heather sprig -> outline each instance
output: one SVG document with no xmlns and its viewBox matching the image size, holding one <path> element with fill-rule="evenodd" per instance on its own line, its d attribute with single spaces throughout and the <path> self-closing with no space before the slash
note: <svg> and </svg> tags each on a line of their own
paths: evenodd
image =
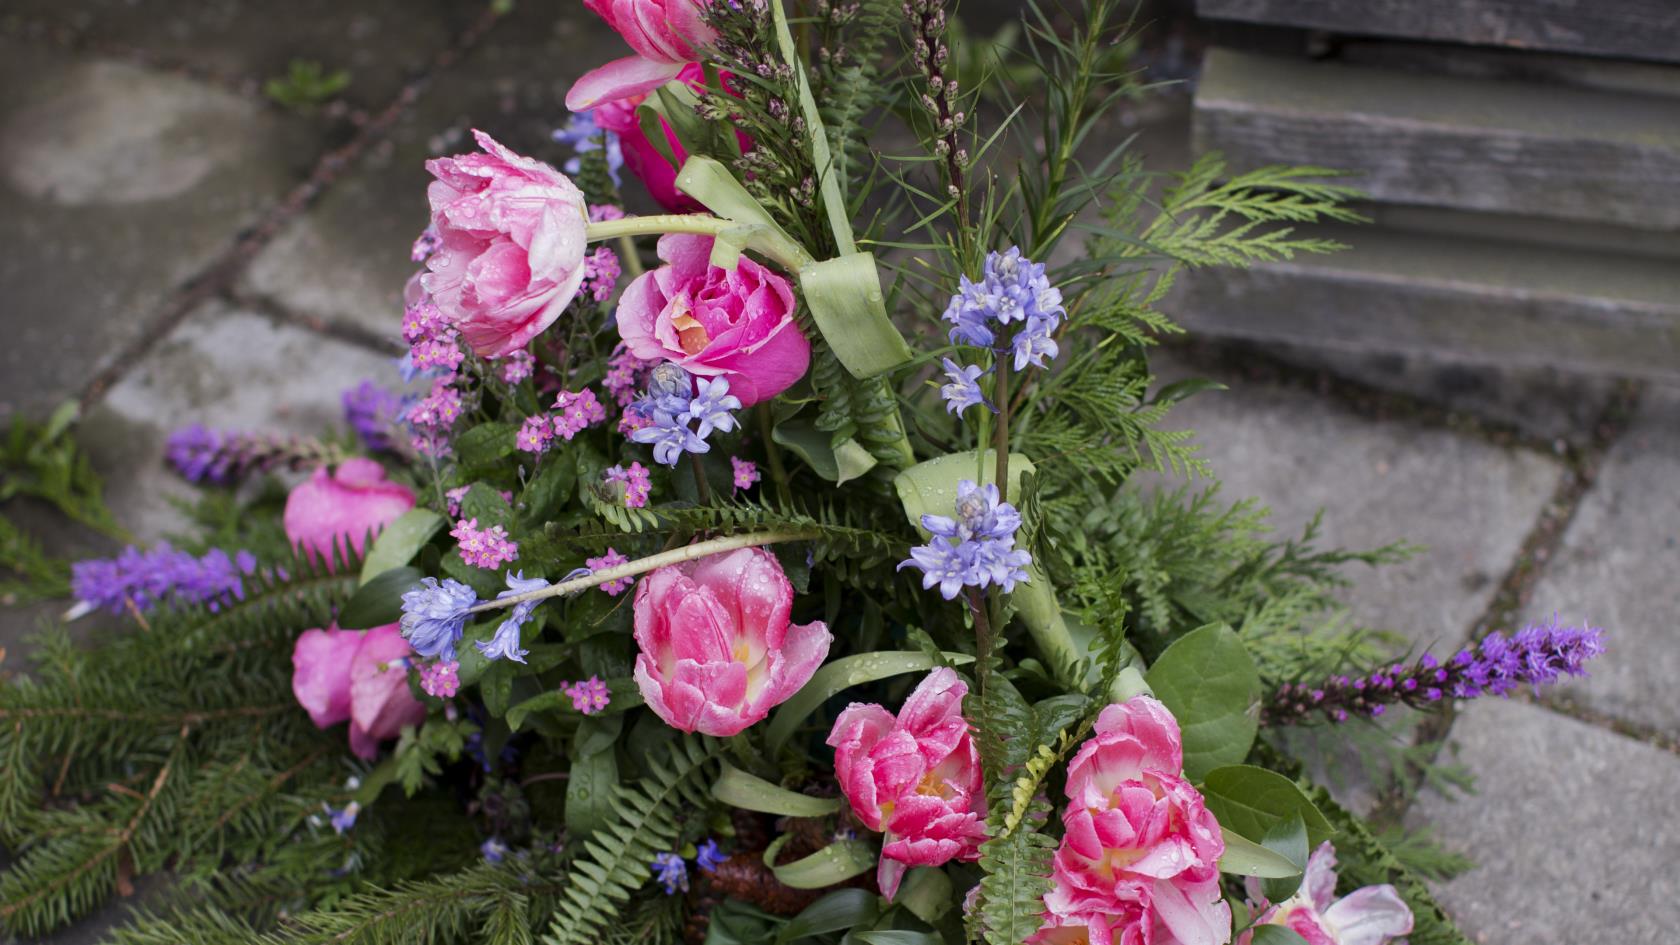
<svg viewBox="0 0 1680 945">
<path fill-rule="evenodd" d="M 1267 724 L 1295 724 L 1320 717 L 1339 723 L 1354 717 L 1378 717 L 1396 703 L 1424 709 L 1448 699 L 1469 699 L 1484 695 L 1505 695 L 1525 684 L 1536 690 L 1567 676 L 1586 676 L 1586 663 L 1604 651 L 1601 628 L 1563 626 L 1554 619 L 1552 623 L 1531 625 L 1510 636 L 1496 632 L 1444 661 L 1426 653 L 1410 665 L 1396 664 L 1359 676 L 1338 675 L 1316 683 L 1283 684 L 1263 709 Z"/>
</svg>

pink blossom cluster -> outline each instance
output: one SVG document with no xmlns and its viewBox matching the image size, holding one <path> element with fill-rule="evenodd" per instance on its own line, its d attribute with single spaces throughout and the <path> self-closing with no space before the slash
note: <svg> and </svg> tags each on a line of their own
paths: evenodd
<svg viewBox="0 0 1680 945">
<path fill-rule="evenodd" d="M 577 392 L 561 391 L 553 405 L 557 413 L 551 420 L 554 434 L 570 442 L 575 435 L 591 425 L 604 421 L 606 417 L 605 410 L 592 390 L 586 389 Z"/>
<path fill-rule="evenodd" d="M 629 559 L 610 546 L 604 555 L 586 559 L 586 564 L 591 571 L 596 571 L 627 563 Z M 600 589 L 611 596 L 616 596 L 631 587 L 634 582 L 633 578 L 624 577 L 599 584 Z"/>
<path fill-rule="evenodd" d="M 854 814 L 864 825 L 885 835 L 876 879 L 882 896 L 892 900 L 908 868 L 978 860 L 980 844 L 985 840 L 985 800 L 980 759 L 961 709 L 968 687 L 950 668 L 938 667 L 911 692 L 897 717 L 878 704 L 852 703 L 837 719 L 826 743 L 835 749 L 836 776 Z"/>
<path fill-rule="evenodd" d="M 434 697 L 441 698 L 453 697 L 459 690 L 458 661 L 438 661 L 423 665 L 420 669 L 420 684 L 422 691 Z"/>
<path fill-rule="evenodd" d="M 498 524 L 481 530 L 475 518 L 458 521 L 450 533 L 458 542 L 458 550 L 463 561 L 469 565 L 489 570 L 497 569 L 503 564 L 510 563 L 517 559 L 518 545 L 507 538 L 507 530 Z"/>
<path fill-rule="evenodd" d="M 403 419 L 413 430 L 412 442 L 415 449 L 424 455 L 437 457 L 449 452 L 449 431 L 464 413 L 461 391 L 451 386 L 451 378 L 441 378 L 434 381 L 428 394 L 412 403 L 403 415 Z"/>
<path fill-rule="evenodd" d="M 649 471 L 638 462 L 632 462 L 627 470 L 621 465 L 616 465 L 607 469 L 604 474 L 606 482 L 622 484 L 624 488 L 624 500 L 627 508 L 640 508 L 646 506 L 651 490 L 651 479 Z"/>
<path fill-rule="evenodd" d="M 622 274 L 622 269 L 619 259 L 612 249 L 604 246 L 598 248 L 584 260 L 585 274 L 581 291 L 590 295 L 595 301 L 603 302 L 611 297 Z"/>
<path fill-rule="evenodd" d="M 608 204 L 590 204 L 588 208 L 588 219 L 592 222 L 602 222 L 625 218 L 625 211 L 619 206 Z"/>
<path fill-rule="evenodd" d="M 562 682 L 560 688 L 571 700 L 575 710 L 585 715 L 592 715 L 604 710 L 610 704 L 610 692 L 607 684 L 597 676 L 592 676 L 587 679 L 574 682 Z"/>
<path fill-rule="evenodd" d="M 731 456 L 731 462 L 733 474 L 733 485 L 735 489 L 740 490 L 749 488 L 760 480 L 761 476 L 754 462 Z"/>
<path fill-rule="evenodd" d="M 544 413 L 526 417 L 515 437 L 516 448 L 521 451 L 537 454 L 546 452 L 553 438 L 553 430 L 549 416 Z"/>
<path fill-rule="evenodd" d="M 450 372 L 457 370 L 464 359 L 464 352 L 459 343 L 459 332 L 449 324 L 430 297 L 410 292 L 402 323 L 402 336 L 411 345 L 410 362 L 417 371 L 439 370 Z"/>
<path fill-rule="evenodd" d="M 531 352 L 525 349 L 519 349 L 510 353 L 501 360 L 500 367 L 500 377 L 506 384 L 518 384 L 533 376 L 536 361 Z"/>
<path fill-rule="evenodd" d="M 648 374 L 657 362 L 640 359 L 620 342 L 614 349 L 607 361 L 607 371 L 601 384 L 613 397 L 620 407 L 627 407 L 637 398 L 639 390 L 646 384 Z"/>
</svg>

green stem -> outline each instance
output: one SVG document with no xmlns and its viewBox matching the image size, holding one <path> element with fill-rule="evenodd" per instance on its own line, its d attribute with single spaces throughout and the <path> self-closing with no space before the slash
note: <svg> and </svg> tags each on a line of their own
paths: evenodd
<svg viewBox="0 0 1680 945">
<path fill-rule="evenodd" d="M 743 548 L 756 547 L 777 543 L 815 539 L 821 535 L 817 529 L 785 529 L 721 537 L 669 550 L 609 568 L 600 569 L 581 577 L 522 594 L 483 602 L 468 609 L 467 613 L 478 613 L 512 606 L 519 603 L 572 594 L 621 578 L 634 576 L 663 567 Z"/>
<path fill-rule="evenodd" d="M 628 235 L 618 237 L 619 254 L 623 270 L 626 277 L 632 280 L 643 274 L 644 270 L 638 253 L 632 238 Z"/>
<path fill-rule="evenodd" d="M 794 73 L 802 111 L 812 148 L 812 154 L 823 204 L 839 254 L 843 256 L 857 254 L 854 235 L 848 218 L 845 200 L 836 174 L 826 130 L 810 87 L 806 68 L 799 57 L 781 0 L 772 0 L 771 10 L 781 55 Z"/>
<path fill-rule="evenodd" d="M 780 450 L 773 437 L 772 420 L 769 403 L 765 402 L 758 405 L 757 411 L 760 430 L 772 479 L 776 487 L 778 497 L 784 506 L 791 506 L 791 496 L 786 471 L 782 461 Z"/>
<path fill-rule="evenodd" d="M 716 236 L 739 225 L 733 221 L 700 214 L 660 214 L 641 216 L 629 216 L 614 220 L 591 222 L 587 225 L 587 239 L 592 242 L 616 238 L 643 235 L 659 235 L 667 233 L 687 233 Z"/>
<path fill-rule="evenodd" d="M 706 478 L 702 462 L 698 453 L 689 453 L 691 469 L 696 486 L 698 501 L 703 506 L 708 506 L 712 504 L 712 497 L 710 488 Z"/>
<path fill-rule="evenodd" d="M 1009 355 L 1006 351 L 995 359 L 996 371 L 994 395 L 998 408 L 998 413 L 994 430 L 993 447 L 996 454 L 996 484 L 999 491 L 999 502 L 1008 500 L 1009 431 L 1010 413 L 1010 366 Z"/>
</svg>

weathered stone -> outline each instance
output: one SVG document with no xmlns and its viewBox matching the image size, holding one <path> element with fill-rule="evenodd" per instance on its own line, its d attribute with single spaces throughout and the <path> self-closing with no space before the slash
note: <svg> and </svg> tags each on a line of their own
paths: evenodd
<svg viewBox="0 0 1680 945">
<path fill-rule="evenodd" d="M 1479 866 L 1437 887 L 1437 896 L 1472 940 L 1487 945 L 1531 945 L 1536 942 L 1581 942 L 1655 945 L 1673 941 L 1673 929 L 1680 925 L 1680 878 L 1673 866 L 1680 857 L 1680 830 L 1671 814 L 1680 772 L 1680 757 L 1525 703 L 1485 698 L 1465 708 L 1451 731 L 1457 757 L 1477 778 L 1477 795 L 1452 802 L 1426 791 L 1414 806 L 1408 822 L 1429 828 L 1441 843 L 1476 860 Z"/>
<path fill-rule="evenodd" d="M 96 467 L 107 477 L 107 495 L 120 520 L 143 540 L 155 540 L 182 526 L 182 520 L 169 499 L 189 496 L 192 489 L 165 466 L 163 442 L 170 431 L 196 422 L 212 428 L 319 435 L 342 423 L 341 392 L 366 377 L 395 385 L 393 360 L 292 325 L 278 324 L 260 315 L 212 301 L 194 312 L 118 383 L 84 421 L 82 434 Z"/>
<path fill-rule="evenodd" d="M 410 243 L 428 223 L 426 159 L 477 149 L 468 131 L 481 128 L 519 152 L 562 166 L 572 153 L 549 136 L 568 119 L 563 98 L 573 79 L 591 66 L 618 54 L 623 42 L 592 15 L 557 16 L 553 7 L 521 3 L 513 14 L 498 23 L 462 62 L 438 76 L 416 105 L 399 119 L 392 132 L 327 193 L 314 209 L 285 228 L 248 271 L 241 287 L 311 318 L 350 324 L 381 335 L 395 336 L 401 315 L 401 290 L 407 278 L 421 267 L 410 259 Z"/>
<path fill-rule="evenodd" d="M 1296 534 L 1321 508 L 1324 513 L 1320 547 L 1371 548 L 1403 540 L 1426 548 L 1409 562 L 1372 569 L 1357 565 L 1347 571 L 1353 615 L 1364 624 L 1397 631 L 1417 647 L 1457 645 L 1487 604 L 1561 475 L 1559 463 L 1527 451 L 1504 449 L 1474 438 L 1408 421 L 1366 419 L 1337 404 L 1303 392 L 1220 377 L 1233 389 L 1201 394 L 1176 408 L 1167 426 L 1194 429 L 1228 501 L 1253 496 L 1270 506 L 1280 538 Z M 1167 380 L 1191 373 L 1160 358 L 1156 367 Z"/>
<path fill-rule="evenodd" d="M 125 346 L 141 336 L 169 289 L 199 272 L 270 204 L 308 170 L 312 136 L 300 122 L 266 111 L 250 100 L 190 80 L 101 59 L 77 59 L 0 40 L 0 85 L 8 92 L 0 102 L 0 285 L 6 286 L 7 342 L 0 356 L 0 417 L 17 410 L 41 411 L 78 391 Z"/>
<path fill-rule="evenodd" d="M 1676 647 L 1675 614 L 1680 611 L 1680 588 L 1674 577 L 1680 552 L 1680 389 L 1652 387 L 1629 428 L 1602 464 L 1598 481 L 1585 496 L 1564 537 L 1556 559 L 1549 564 L 1531 600 L 1526 616 L 1533 620 L 1548 620 L 1555 614 L 1564 621 L 1605 627 L 1607 651 L 1590 666 L 1591 677 L 1565 686 L 1561 692 L 1602 712 L 1667 732 L 1680 732 L 1680 700 L 1674 696 L 1675 679 L 1680 679 L 1680 647 Z"/>
</svg>

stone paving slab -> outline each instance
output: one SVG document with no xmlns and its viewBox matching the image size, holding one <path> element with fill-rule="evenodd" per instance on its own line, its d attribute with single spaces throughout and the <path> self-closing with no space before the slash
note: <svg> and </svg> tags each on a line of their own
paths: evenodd
<svg viewBox="0 0 1680 945">
<path fill-rule="evenodd" d="M 247 98 L 177 76 L 0 40 L 0 192 L 0 284 L 6 287 L 0 318 L 8 342 L 0 350 L 0 419 L 15 410 L 42 412 L 77 392 L 124 347 L 141 335 L 170 289 L 198 272 L 309 170 L 314 152 L 313 132 L 302 122 L 264 109 Z"/>
<path fill-rule="evenodd" d="M 1549 620 L 1554 614 L 1566 622 L 1586 622 L 1606 629 L 1607 652 L 1593 664 L 1591 677 L 1562 687 L 1561 693 L 1598 711 L 1673 735 L 1680 734 L 1680 697 L 1676 697 L 1675 680 L 1680 678 L 1680 635 L 1675 630 L 1680 607 L 1680 425 L 1680 388 L 1650 387 L 1628 429 L 1605 458 L 1595 487 L 1586 495 L 1563 538 L 1562 545 L 1533 594 L 1526 614 L 1529 620 Z"/>
<path fill-rule="evenodd" d="M 1337 403 L 1298 390 L 1218 376 L 1231 390 L 1200 394 L 1176 408 L 1165 425 L 1195 430 L 1227 500 L 1253 496 L 1271 507 L 1278 537 L 1295 536 L 1319 509 L 1324 509 L 1321 548 L 1370 548 L 1403 540 L 1426 548 L 1409 562 L 1374 569 L 1351 565 L 1349 600 L 1355 620 L 1401 634 L 1416 648 L 1456 646 L 1487 605 L 1564 470 L 1558 462 L 1526 450 L 1499 447 L 1477 438 L 1401 419 L 1371 420 Z M 1166 380 L 1199 374 L 1167 358 L 1156 358 L 1155 368 Z"/>
<path fill-rule="evenodd" d="M 242 92 L 259 97 L 264 80 L 286 73 L 293 59 L 319 61 L 328 71 L 349 70 L 351 80 L 341 98 L 363 109 L 379 108 L 392 99 L 405 82 L 426 70 L 435 55 L 478 16 L 486 4 L 480 0 L 343 0 L 192 0 L 8 0 L 5 10 L 18 33 L 45 32 L 96 48 L 118 46 L 155 61 L 177 63 L 231 82 Z"/>
<path fill-rule="evenodd" d="M 300 315 L 394 337 L 401 315 L 401 289 L 419 266 L 410 259 L 411 242 L 428 223 L 426 159 L 475 150 L 469 129 L 481 128 L 515 150 L 560 166 L 572 153 L 551 140 L 551 132 L 567 122 L 564 93 L 584 70 L 615 55 L 623 42 L 596 18 L 580 11 L 564 17 L 552 4 L 521 3 L 456 65 L 438 75 L 414 106 L 397 121 L 387 138 L 374 148 L 307 213 L 282 230 L 246 273 L 240 290 L 263 296 Z"/>
<path fill-rule="evenodd" d="M 86 416 L 80 433 L 95 465 L 106 478 L 107 496 L 120 521 L 143 540 L 154 541 L 181 527 L 183 521 L 169 499 L 191 495 L 191 489 L 165 465 L 164 440 L 172 430 L 197 422 L 213 428 L 319 435 L 342 424 L 341 392 L 366 377 L 390 387 L 398 386 L 394 359 L 215 300 L 200 307 L 162 341 Z"/>
<path fill-rule="evenodd" d="M 1487 698 L 1464 708 L 1452 731 L 1459 759 L 1476 774 L 1478 795 L 1452 803 L 1426 791 L 1407 818 L 1412 826 L 1428 826 L 1443 845 L 1476 858 L 1480 866 L 1436 888 L 1439 898 L 1473 940 L 1488 945 L 1531 945 L 1536 942 L 1670 945 L 1680 924 L 1680 828 L 1672 815 L 1680 793 L 1680 757 L 1526 703 Z"/>
</svg>

